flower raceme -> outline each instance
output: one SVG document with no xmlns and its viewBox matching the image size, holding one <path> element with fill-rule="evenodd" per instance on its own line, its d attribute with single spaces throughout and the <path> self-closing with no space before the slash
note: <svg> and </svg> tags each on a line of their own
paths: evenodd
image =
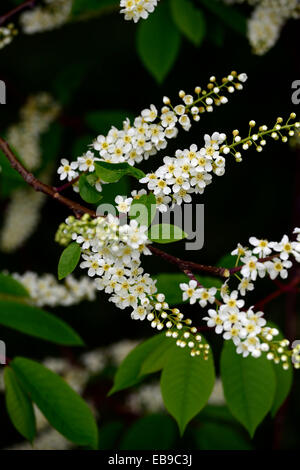
<svg viewBox="0 0 300 470">
<path fill-rule="evenodd" d="M 90 150 L 73 162 L 63 159 L 58 171 L 62 180 L 67 178 L 69 182 L 76 178 L 83 172 L 93 172 L 95 168 L 95 162 L 102 161 L 109 163 L 127 163 L 132 166 L 145 160 L 166 148 L 169 140 L 177 136 L 179 127 L 188 132 L 193 121 L 200 121 L 200 115 L 206 112 L 212 112 L 215 106 L 228 103 L 228 99 L 225 94 L 231 94 L 236 90 L 243 90 L 243 84 L 247 79 L 247 75 L 244 73 L 238 74 L 234 71 L 222 79 L 220 85 L 214 76 L 210 77 L 207 87 L 202 89 L 199 85 L 195 89 L 195 96 L 185 93 L 182 89 L 179 93 L 180 103 L 173 106 L 168 96 L 163 98 L 163 106 L 160 113 L 153 104 L 148 108 L 143 110 L 135 119 L 132 125 L 128 119 L 124 121 L 122 131 L 112 127 L 106 136 L 100 134 L 92 145 L 94 151 Z M 101 180 L 94 183 L 97 190 L 101 191 Z M 76 182 L 74 188 L 78 187 Z"/>
<path fill-rule="evenodd" d="M 268 276 L 273 280 L 278 277 L 284 279 L 288 278 L 288 269 L 292 267 L 292 260 L 300 263 L 300 229 L 296 228 L 294 232 L 297 236 L 296 241 L 290 241 L 286 234 L 279 243 L 250 236 L 249 242 L 254 248 L 243 247 L 239 244 L 231 254 L 237 256 L 236 267 L 233 271 L 232 278 L 237 278 L 239 282 L 237 289 L 230 293 L 228 284 L 232 280 L 227 280 L 220 289 L 214 288 L 207 289 L 200 285 L 197 280 L 192 280 L 187 284 L 183 283 L 179 285 L 183 293 L 183 300 L 188 300 L 191 305 L 198 302 L 201 307 L 206 307 L 207 303 L 216 304 L 217 308 L 208 310 L 208 315 L 203 318 L 207 323 L 207 327 L 214 328 L 217 334 L 222 334 L 225 340 L 232 340 L 236 347 L 236 352 L 246 358 L 249 354 L 258 358 L 263 352 L 267 352 L 268 359 L 277 363 L 281 362 L 284 369 L 289 368 L 289 359 L 297 354 L 297 348 L 287 351 L 288 340 L 273 341 L 274 337 L 278 336 L 279 332 L 276 328 L 267 327 L 266 321 L 263 317 L 263 312 L 254 312 L 251 306 L 247 311 L 243 310 L 246 301 L 238 299 L 239 295 L 245 296 L 248 290 L 253 290 L 257 275 L 261 278 Z M 299 368 L 299 361 L 295 361 L 295 368 Z M 216 296 L 218 289 L 221 302 Z M 202 303 L 205 296 L 206 302 Z M 242 274 L 242 279 L 238 274 Z"/>
<path fill-rule="evenodd" d="M 105 291 L 109 296 L 109 300 L 122 310 L 129 307 L 132 319 L 150 321 L 153 328 L 166 329 L 166 334 L 176 339 L 177 346 L 190 348 L 191 356 L 202 354 L 207 357 L 209 347 L 203 343 L 196 327 L 178 309 L 170 308 L 163 293 L 157 291 L 156 282 L 144 270 L 141 264 L 141 255 L 152 255 L 147 227 L 132 218 L 131 209 L 136 202 L 143 197 L 150 197 L 156 201 L 155 207 L 163 212 L 171 205 L 191 202 L 192 193 L 202 193 L 212 179 L 212 174 L 224 175 L 226 158 L 232 155 L 238 163 L 242 160 L 242 152 L 252 147 L 261 152 L 266 144 L 268 137 L 285 142 L 296 133 L 300 123 L 294 121 L 296 116 L 293 112 L 285 123 L 280 116 L 272 127 L 260 126 L 256 129 L 255 121 L 250 121 L 248 136 L 242 137 L 237 129 L 232 132 L 232 140 L 219 131 L 204 135 L 204 146 L 191 145 L 189 149 L 177 150 L 174 157 L 164 156 L 163 163 L 157 170 L 142 177 L 135 175 L 148 190 L 133 191 L 129 197 L 119 195 L 115 198 L 117 215 L 94 217 L 86 214 L 79 219 L 71 216 L 60 226 L 55 239 L 64 246 L 74 241 L 81 246 L 82 256 L 81 268 L 87 270 L 88 276 L 93 277 L 97 289 Z M 299 233 L 297 232 L 297 241 L 290 241 L 285 235 L 279 243 L 250 237 L 251 250 L 240 245 L 233 252 L 237 257 L 237 265 L 233 270 L 223 269 L 221 276 L 230 277 L 220 289 L 213 287 L 207 289 L 199 284 L 192 272 L 184 270 L 191 282 L 182 284 L 183 298 L 193 304 L 198 303 L 204 308 L 216 304 L 216 310 L 210 309 L 206 321 L 217 328 L 217 333 L 222 333 L 225 340 L 231 339 L 237 346 L 237 352 L 257 357 L 264 351 L 277 362 L 281 360 L 284 368 L 288 367 L 293 351 L 288 351 L 286 341 L 279 346 L 273 339 L 277 332 L 265 325 L 262 315 L 251 308 L 243 312 L 244 300 L 237 298 L 253 290 L 257 277 L 286 278 L 293 261 L 300 262 Z M 98 136 L 92 147 L 100 154 L 89 151 L 74 162 L 63 161 L 59 170 L 60 178 L 69 180 L 74 189 L 82 175 L 96 174 L 97 178 L 88 180 L 100 193 L 102 182 L 97 173 L 98 164 L 103 163 L 106 171 L 122 168 L 130 169 L 135 164 L 166 147 L 168 138 L 176 136 L 180 125 L 187 131 L 191 125 L 191 118 L 198 122 L 201 113 L 213 111 L 213 105 L 224 103 L 228 100 L 221 96 L 221 89 L 226 89 L 230 93 L 240 88 L 248 76 L 231 72 L 218 86 L 215 77 L 211 77 L 206 91 L 196 86 L 196 98 L 182 91 L 178 94 L 184 102 L 173 107 L 169 98 L 164 97 L 164 105 L 160 114 L 153 105 L 143 111 L 131 126 L 127 119 L 121 131 L 112 127 L 107 136 Z M 233 279 L 238 279 L 238 286 L 230 293 L 228 288 Z M 160 135 L 153 139 L 153 130 Z"/>
</svg>

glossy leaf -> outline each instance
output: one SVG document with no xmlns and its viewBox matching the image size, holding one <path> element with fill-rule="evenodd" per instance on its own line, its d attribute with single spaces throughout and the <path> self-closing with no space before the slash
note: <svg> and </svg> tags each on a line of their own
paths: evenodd
<svg viewBox="0 0 300 470">
<path fill-rule="evenodd" d="M 28 395 L 21 386 L 14 372 L 9 366 L 4 369 L 5 397 L 7 410 L 13 424 L 20 434 L 32 443 L 36 433 L 35 417 L 32 403 Z"/>
<path fill-rule="evenodd" d="M 95 448 L 97 447 L 98 440 L 96 423 L 90 409 L 84 400 L 60 377 L 42 365 L 32 360 L 26 358 L 18 357 L 11 362 L 11 366 L 16 374 L 17 378 L 52 426 L 69 440 L 79 445 Z"/>
<path fill-rule="evenodd" d="M 252 437 L 256 429 L 271 408 L 275 394 L 276 384 L 276 379 L 272 364 L 263 356 L 258 358 L 248 357 L 244 358 L 236 353 L 236 348 L 232 342 L 228 341 L 224 344 L 221 357 L 221 374 L 226 401 L 229 408 L 234 416 L 248 431 Z"/>
<path fill-rule="evenodd" d="M 173 19 L 176 25 L 179 29 L 194 45 L 199 46 L 203 40 L 205 36 L 206 30 L 206 26 L 205 19 L 203 13 L 199 8 L 195 8 L 194 3 L 190 0 L 171 0 L 170 5 Z"/>
<path fill-rule="evenodd" d="M 2 293 L 3 294 L 11 296 L 20 297 L 29 297 L 29 293 L 27 289 L 19 282 L 12 277 L 8 275 L 1 273 L 0 274 L 0 297 Z"/>
<path fill-rule="evenodd" d="M 178 55 L 180 46 L 180 34 L 172 19 L 168 2 L 163 2 L 156 7 L 154 12 L 150 14 L 146 21 L 141 21 L 138 26 L 137 41 L 137 47 L 138 53 L 144 65 L 158 83 L 162 82 L 172 67 Z"/>
<path fill-rule="evenodd" d="M 55 316 L 39 308 L 16 301 L 6 300 L 0 300 L 0 324 L 26 334 L 52 342 L 57 344 L 73 346 L 80 346 L 84 344 L 81 339 L 73 329 L 63 321 Z"/>
<path fill-rule="evenodd" d="M 187 237 L 187 235 L 180 227 L 169 224 L 157 224 L 151 226 L 148 231 L 148 238 L 156 243 L 165 244 L 179 241 Z"/>
<path fill-rule="evenodd" d="M 81 248 L 79 244 L 75 242 L 73 242 L 66 247 L 62 253 L 59 261 L 58 268 L 58 279 L 61 280 L 66 277 L 74 271 L 77 266 L 80 259 L 81 253 Z"/>
<path fill-rule="evenodd" d="M 161 379 L 161 389 L 164 402 L 167 409 L 177 422 L 182 435 L 189 421 L 197 415 L 206 404 L 213 389 L 215 378 L 214 364 L 212 354 L 209 355 L 207 361 L 200 356 L 192 357 L 189 349 L 177 348 L 172 350 L 162 372 Z"/>
<path fill-rule="evenodd" d="M 139 180 L 146 175 L 140 170 L 136 168 L 131 166 L 127 163 L 123 163 L 115 164 L 104 162 L 97 162 L 95 166 L 96 166 L 96 172 L 97 176 L 101 178 L 104 182 L 113 183 L 119 181 L 123 176 L 128 175 L 132 176 Z"/>
<path fill-rule="evenodd" d="M 79 189 L 81 198 L 85 201 L 89 203 L 94 204 L 98 202 L 102 199 L 102 196 L 96 188 L 89 183 L 88 176 L 84 174 L 82 174 L 79 181 Z"/>
</svg>

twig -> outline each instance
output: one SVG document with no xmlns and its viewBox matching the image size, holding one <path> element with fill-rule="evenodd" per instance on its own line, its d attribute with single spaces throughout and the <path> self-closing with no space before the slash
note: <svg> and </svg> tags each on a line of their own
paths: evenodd
<svg viewBox="0 0 300 470">
<path fill-rule="evenodd" d="M 5 23 L 12 17 L 25 9 L 34 7 L 36 3 L 36 0 L 26 0 L 26 1 L 19 5 L 0 17 L 0 26 Z"/>
<path fill-rule="evenodd" d="M 9 161 L 12 167 L 21 175 L 25 182 L 26 182 L 36 190 L 36 191 L 41 192 L 51 197 L 67 207 L 74 212 L 74 213 L 78 218 L 86 213 L 92 216 L 92 217 L 96 217 L 96 212 L 83 206 L 78 203 L 63 196 L 52 187 L 41 182 L 21 164 L 9 146 L 7 142 L 0 137 L 0 148 L 3 152 Z"/>
</svg>

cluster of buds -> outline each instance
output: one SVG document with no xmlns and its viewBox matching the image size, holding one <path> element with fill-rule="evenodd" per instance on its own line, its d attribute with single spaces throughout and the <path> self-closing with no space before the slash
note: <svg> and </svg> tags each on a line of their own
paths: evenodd
<svg viewBox="0 0 300 470">
<path fill-rule="evenodd" d="M 17 29 L 15 28 L 14 24 L 11 23 L 6 26 L 1 26 L 0 29 L 0 49 L 4 48 L 6 46 L 11 43 L 14 38 L 18 33 Z"/>
</svg>

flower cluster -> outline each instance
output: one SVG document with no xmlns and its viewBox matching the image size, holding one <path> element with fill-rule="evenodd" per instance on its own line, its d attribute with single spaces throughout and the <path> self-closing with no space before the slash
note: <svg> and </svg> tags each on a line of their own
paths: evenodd
<svg viewBox="0 0 300 470">
<path fill-rule="evenodd" d="M 68 21 L 72 8 L 73 0 L 43 0 L 43 4 L 31 10 L 23 12 L 20 16 L 20 23 L 25 34 L 32 34 L 43 31 L 47 31 L 59 27 Z"/>
<path fill-rule="evenodd" d="M 247 33 L 249 41 L 255 54 L 262 55 L 269 51 L 276 43 L 279 38 L 282 29 L 286 22 L 291 18 L 299 18 L 300 12 L 298 0 L 249 0 L 246 2 L 255 7 L 248 21 L 248 29 Z M 227 3 L 241 3 L 246 0 L 223 0 Z"/>
<path fill-rule="evenodd" d="M 291 113 L 290 117 L 284 125 L 283 118 L 278 117 L 273 128 L 269 129 L 266 125 L 260 126 L 257 133 L 252 133 L 256 123 L 252 119 L 249 123 L 249 132 L 247 137 L 242 139 L 238 130 L 233 130 L 233 140 L 230 145 L 227 141 L 227 136 L 223 133 L 215 132 L 210 136 L 206 134 L 204 137 L 204 146 L 199 148 L 193 143 L 189 149 L 179 150 L 175 151 L 175 157 L 166 156 L 163 160 L 164 164 L 157 169 L 154 173 L 149 173 L 139 181 L 146 184 L 149 190 L 153 192 L 156 197 L 158 208 L 161 212 L 167 211 L 169 204 L 176 204 L 181 205 L 183 202 L 188 203 L 192 200 L 191 194 L 202 194 L 207 186 L 212 182 L 212 173 L 221 176 L 225 173 L 225 155 L 232 154 L 237 162 L 242 162 L 242 153 L 236 150 L 239 145 L 243 150 L 247 150 L 252 146 L 256 147 L 256 151 L 261 152 L 266 144 L 265 138 L 269 136 L 276 140 L 281 138 L 283 142 L 287 142 L 288 138 L 284 133 L 288 132 L 288 136 L 294 136 L 295 130 L 299 128 L 299 122 L 289 123 L 291 119 L 295 119 L 295 113 Z"/>
<path fill-rule="evenodd" d="M 80 267 L 88 270 L 88 276 L 95 278 L 95 284 L 98 290 L 103 290 L 110 295 L 109 300 L 122 310 L 128 307 L 131 309 L 131 318 L 135 320 L 142 320 L 146 319 L 151 322 L 151 326 L 159 330 L 167 328 L 167 334 L 177 340 L 178 346 L 184 347 L 188 345 L 192 355 L 199 354 L 203 350 L 205 358 L 208 351 L 208 346 L 201 343 L 202 338 L 197 333 L 197 329 L 191 326 L 191 319 L 185 319 L 182 313 L 177 309 L 171 309 L 165 300 L 165 296 L 157 292 L 154 280 L 141 267 L 141 254 L 150 255 L 151 253 L 147 246 L 150 242 L 147 237 L 147 227 L 138 225 L 137 221 L 132 220 L 127 224 L 122 224 L 121 219 L 109 214 L 106 218 L 101 217 L 91 220 L 89 216 L 85 215 L 80 220 L 70 217 L 60 227 L 55 238 L 60 244 L 67 245 L 72 239 L 81 245 L 83 260 Z"/>
<path fill-rule="evenodd" d="M 247 310 L 243 309 L 245 303 L 244 299 L 239 299 L 239 295 L 245 296 L 246 292 L 254 290 L 254 283 L 258 275 L 261 279 L 267 275 L 272 279 L 279 277 L 286 279 L 288 275 L 288 269 L 292 267 L 292 260 L 300 263 L 300 229 L 296 228 L 294 232 L 297 236 L 296 241 L 290 241 L 287 235 L 283 236 L 280 242 L 276 242 L 250 237 L 249 242 L 253 248 L 249 249 L 238 244 L 237 248 L 231 252 L 232 256 L 237 256 L 236 267 L 231 270 L 230 274 L 238 278 L 239 282 L 238 288 L 229 293 L 228 281 L 219 289 L 221 302 L 217 296 L 217 288 L 206 289 L 196 280 L 192 280 L 187 284 L 183 283 L 179 285 L 183 292 L 183 300 L 188 300 L 191 305 L 197 302 L 203 307 L 215 303 L 217 308 L 208 310 L 208 315 L 204 319 L 209 327 L 214 328 L 217 334 L 222 334 L 225 340 L 232 340 L 237 348 L 237 353 L 246 357 L 250 354 L 254 357 L 259 357 L 263 352 L 267 352 L 267 358 L 277 363 L 281 362 L 284 369 L 289 368 L 289 361 L 299 355 L 299 349 L 286 350 L 289 344 L 288 340 L 273 341 L 273 337 L 278 336 L 279 332 L 276 328 L 270 328 L 263 317 L 263 312 L 254 312 L 252 307 Z M 300 364 L 298 360 L 293 360 L 294 365 L 297 369 Z"/>
<path fill-rule="evenodd" d="M 17 29 L 15 28 L 14 24 L 11 23 L 6 26 L 0 26 L 0 49 L 2 49 L 13 41 L 13 39 L 18 33 Z"/>
<path fill-rule="evenodd" d="M 238 74 L 234 70 L 218 84 L 215 77 L 211 77 L 206 89 L 195 87 L 195 97 L 180 90 L 179 95 L 182 102 L 173 106 L 168 96 L 163 98 L 164 105 L 160 114 L 154 105 L 150 105 L 150 109 L 144 109 L 131 125 L 129 120 L 124 121 L 122 131 L 112 127 L 107 136 L 99 135 L 93 144 L 94 150 L 98 152 L 97 156 L 90 150 L 75 161 L 71 163 L 66 159 L 62 159 L 58 172 L 61 180 L 67 179 L 71 181 L 77 178 L 81 172 L 95 172 L 95 162 L 100 160 L 110 163 L 121 163 L 126 162 L 133 166 L 143 160 L 147 160 L 150 156 L 155 155 L 158 151 L 166 148 L 168 140 L 177 136 L 179 126 L 187 131 L 190 129 L 192 120 L 199 121 L 200 115 L 206 112 L 212 112 L 215 106 L 219 106 L 228 102 L 224 92 L 232 93 L 243 88 L 243 83 L 248 79 L 245 73 Z M 94 184 L 97 190 L 101 192 L 102 188 L 102 181 L 98 178 Z M 221 159 L 215 164 L 221 166 Z M 221 170 L 216 168 L 217 173 L 221 174 Z M 76 191 L 77 182 L 73 186 Z"/>
<path fill-rule="evenodd" d="M 121 0 L 120 3 L 121 11 L 119 12 L 125 14 L 125 20 L 133 20 L 136 24 L 140 18 L 144 19 L 148 18 L 149 14 L 153 12 L 159 0 Z"/>
<path fill-rule="evenodd" d="M 27 272 L 23 274 L 14 273 L 11 275 L 28 290 L 30 297 L 30 302 L 35 305 L 40 307 L 45 306 L 53 307 L 60 306 L 69 306 L 77 304 L 84 300 L 94 301 L 96 297 L 96 286 L 92 281 L 85 277 L 77 280 L 71 275 L 67 277 L 63 283 L 58 283 L 55 277 L 51 274 L 44 274 L 40 276 L 33 272 Z"/>
<path fill-rule="evenodd" d="M 184 202 L 188 203 L 192 201 L 191 194 L 202 194 L 206 186 L 212 182 L 211 172 L 221 177 L 225 172 L 225 158 L 220 155 L 220 149 L 227 135 L 214 132 L 212 136 L 204 135 L 205 145 L 199 149 L 196 144 L 191 145 L 189 149 L 181 150 L 177 150 L 174 157 L 166 156 L 163 160 L 164 164 L 157 169 L 154 173 L 150 173 L 140 180 L 141 183 L 146 183 L 149 190 L 153 192 L 156 197 L 158 207 L 161 212 L 166 212 L 169 203 L 181 205 Z"/>
</svg>

